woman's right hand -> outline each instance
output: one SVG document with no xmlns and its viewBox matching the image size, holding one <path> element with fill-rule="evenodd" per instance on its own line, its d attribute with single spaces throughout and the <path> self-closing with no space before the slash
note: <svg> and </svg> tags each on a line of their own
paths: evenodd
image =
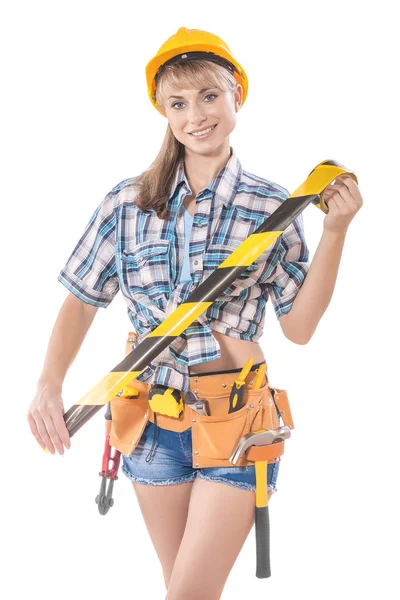
<svg viewBox="0 0 400 600">
<path fill-rule="evenodd" d="M 55 446 L 59 454 L 64 455 L 64 446 L 69 449 L 71 445 L 70 438 L 64 419 L 64 407 L 61 395 L 62 385 L 58 383 L 50 382 L 38 382 L 35 395 L 28 410 L 27 417 L 31 431 L 39 444 L 45 451 L 47 447 L 51 454 L 55 454 Z"/>
</svg>

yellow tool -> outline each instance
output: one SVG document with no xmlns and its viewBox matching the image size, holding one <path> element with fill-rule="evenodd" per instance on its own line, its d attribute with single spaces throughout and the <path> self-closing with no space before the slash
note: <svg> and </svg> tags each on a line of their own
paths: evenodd
<svg viewBox="0 0 400 600">
<path fill-rule="evenodd" d="M 244 392 L 245 380 L 247 376 L 251 369 L 253 362 L 252 358 L 250 357 L 237 378 L 232 385 L 232 389 L 229 400 L 229 408 L 228 413 L 234 412 L 240 409 L 242 406 L 244 396 Z"/>
<path fill-rule="evenodd" d="M 139 391 L 134 387 L 130 385 L 126 385 L 121 392 L 116 395 L 125 398 L 131 398 L 136 397 L 139 395 Z"/>
<path fill-rule="evenodd" d="M 261 386 L 262 381 L 264 373 L 267 367 L 267 365 L 268 364 L 264 363 L 257 369 L 256 368 L 257 375 L 255 381 L 253 390 L 254 389 L 259 389 Z"/>
<path fill-rule="evenodd" d="M 158 413 L 173 417 L 178 418 L 184 413 L 184 405 L 181 396 L 181 391 L 177 389 L 159 384 L 156 384 L 150 388 L 148 396 L 149 404 L 154 413 Z"/>
<path fill-rule="evenodd" d="M 257 460 L 256 458 L 255 463 L 256 489 L 256 515 L 257 523 L 258 525 L 258 517 L 260 513 L 257 508 L 267 510 L 268 504 L 268 497 L 267 488 L 268 482 L 267 478 L 268 468 L 268 460 Z M 253 389 L 259 389 L 261 385 L 262 379 L 267 365 L 264 362 L 259 368 L 255 384 Z M 267 512 L 268 528 L 268 539 L 269 537 L 269 515 Z M 256 532 L 260 538 L 260 530 L 256 528 Z M 271 570 L 267 568 L 267 577 Z M 268 540 L 268 546 L 269 544 L 269 538 Z"/>
</svg>

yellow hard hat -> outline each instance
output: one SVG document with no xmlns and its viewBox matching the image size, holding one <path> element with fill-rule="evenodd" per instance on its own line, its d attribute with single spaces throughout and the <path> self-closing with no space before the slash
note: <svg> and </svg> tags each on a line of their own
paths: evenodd
<svg viewBox="0 0 400 600">
<path fill-rule="evenodd" d="M 148 92 L 149 97 L 152 103 L 159 112 L 165 116 L 156 102 L 155 96 L 157 81 L 167 63 L 170 64 L 192 59 L 205 59 L 222 65 L 227 68 L 233 73 L 236 80 L 243 88 L 242 104 L 244 104 L 248 90 L 248 81 L 246 73 L 239 63 L 234 59 L 228 46 L 221 38 L 209 32 L 182 27 L 162 45 L 154 58 L 149 61 L 146 67 L 146 76 Z"/>
</svg>

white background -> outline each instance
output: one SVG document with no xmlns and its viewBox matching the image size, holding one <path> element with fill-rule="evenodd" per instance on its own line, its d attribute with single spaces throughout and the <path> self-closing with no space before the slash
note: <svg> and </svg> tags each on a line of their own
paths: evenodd
<svg viewBox="0 0 400 600">
<path fill-rule="evenodd" d="M 101 517 L 94 501 L 99 489 L 104 440 L 104 410 L 99 411 L 74 437 L 64 456 L 44 454 L 30 432 L 26 416 L 43 363 L 49 337 L 67 291 L 56 279 L 97 205 L 116 184 L 145 170 L 157 155 L 168 123 L 148 101 L 144 69 L 163 42 L 182 26 L 212 31 L 224 39 L 249 76 L 249 94 L 230 140 L 245 169 L 294 191 L 321 160 L 336 159 L 357 174 L 364 204 L 348 230 L 334 296 L 311 341 L 303 347 L 285 339 L 270 304 L 267 308 L 266 327 L 260 342 L 268 363 L 271 383 L 288 391 L 296 428 L 286 443 L 275 494 L 270 503 L 272 577 L 265 581 L 255 578 L 255 536 L 253 528 L 228 578 L 222 598 L 268 597 L 316 599 L 398 597 L 398 430 L 398 271 L 399 161 L 398 26 L 394 2 L 226 2 L 44 2 L 16 2 L 0 11 L 3 91 L 1 97 L 2 189 L 2 390 L 3 394 L 1 525 L 7 598 L 78 599 L 139 598 L 139 589 L 149 599 L 165 598 L 162 570 L 146 528 L 130 482 L 121 472 L 114 488 L 115 506 Z M 66 411 L 123 358 L 130 322 L 120 293 L 106 311 L 101 308 L 64 383 L 63 396 Z M 306 237 L 313 257 L 322 233 L 324 214 L 310 205 L 304 212 Z"/>
</svg>

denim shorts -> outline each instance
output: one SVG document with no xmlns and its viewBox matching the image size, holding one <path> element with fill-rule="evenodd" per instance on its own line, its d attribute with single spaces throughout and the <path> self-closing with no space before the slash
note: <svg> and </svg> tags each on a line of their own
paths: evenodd
<svg viewBox="0 0 400 600">
<path fill-rule="evenodd" d="M 139 442 L 134 451 L 129 458 L 122 454 L 123 463 L 122 468 L 123 473 L 134 482 L 149 485 L 170 485 L 193 481 L 196 476 L 209 481 L 218 482 L 256 492 L 255 466 L 196 468 L 192 467 L 192 429 L 190 428 L 180 433 L 164 429 L 158 427 L 158 438 L 153 453 L 151 462 L 146 461 L 153 444 L 155 425 L 149 421 L 146 426 Z M 277 492 L 276 484 L 280 462 L 268 463 L 267 472 L 267 489 L 273 493 Z"/>
</svg>

